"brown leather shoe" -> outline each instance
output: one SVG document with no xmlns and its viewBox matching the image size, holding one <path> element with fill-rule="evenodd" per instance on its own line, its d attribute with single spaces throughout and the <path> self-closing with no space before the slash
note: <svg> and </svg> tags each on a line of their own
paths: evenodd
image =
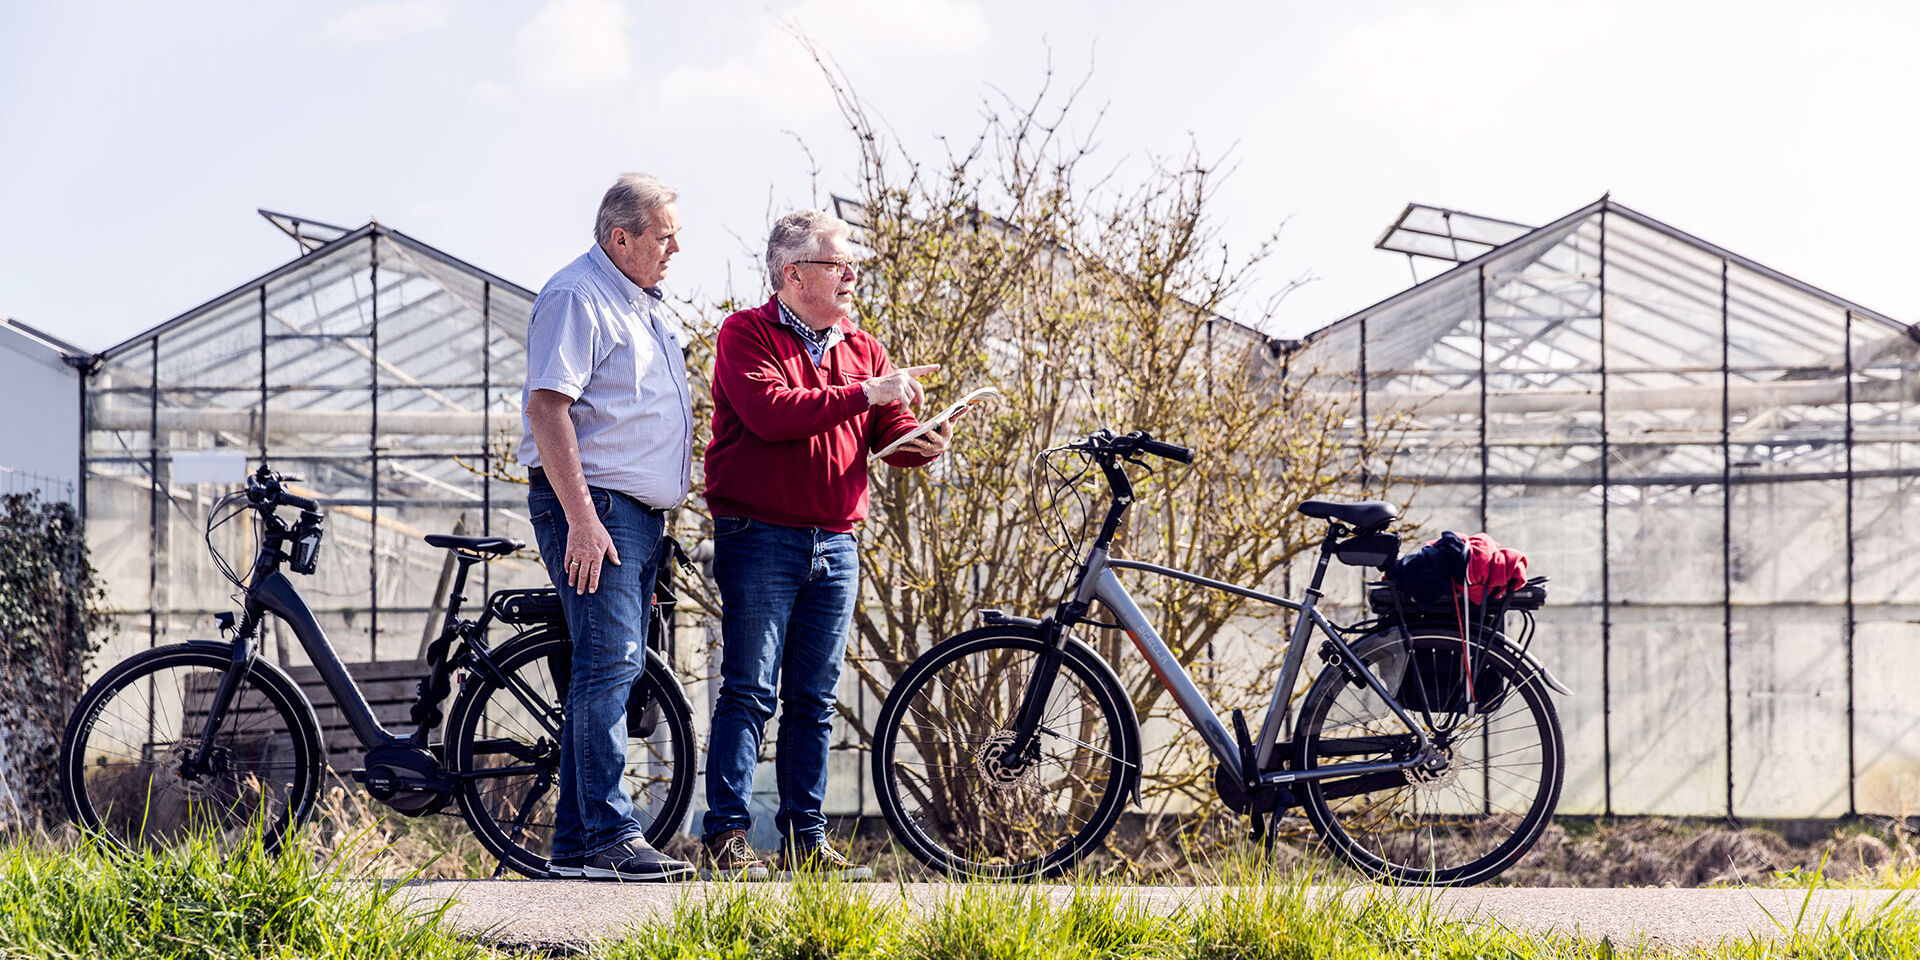
<svg viewBox="0 0 1920 960">
<path fill-rule="evenodd" d="M 766 863 L 755 855 L 748 841 L 746 830 L 735 829 L 721 832 L 705 844 L 703 878 L 711 880 L 766 881 L 771 875 Z"/>
<path fill-rule="evenodd" d="M 871 867 L 853 862 L 826 843 L 815 845 L 802 845 L 798 849 L 790 845 L 783 845 L 780 856 L 780 868 L 785 878 L 791 878 L 795 872 L 806 873 L 848 881 L 870 881 L 874 879 L 874 872 Z"/>
</svg>

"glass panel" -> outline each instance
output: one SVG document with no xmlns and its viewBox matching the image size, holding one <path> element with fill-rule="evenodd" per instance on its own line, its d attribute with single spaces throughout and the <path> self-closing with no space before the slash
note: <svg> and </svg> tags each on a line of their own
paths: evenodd
<svg viewBox="0 0 1920 960">
<path fill-rule="evenodd" d="M 1725 671 L 1726 643 L 1723 608 L 1716 604 L 1705 607 L 1649 606 L 1615 606 L 1612 616 L 1610 651 L 1611 701 L 1608 705 L 1612 747 L 1609 768 L 1616 814 L 1700 815 L 1726 811 L 1727 769 Z"/>
<path fill-rule="evenodd" d="M 106 361 L 87 382 L 88 426 L 87 450 L 89 458 L 147 456 L 151 447 L 153 367 L 154 359 L 152 344 L 148 343 Z"/>
<path fill-rule="evenodd" d="M 1767 604 L 1805 602 L 1845 603 L 1847 595 L 1846 488 L 1845 480 L 1803 480 L 1778 483 L 1737 483 L 1732 489 L 1731 593 L 1735 604 Z"/>
<path fill-rule="evenodd" d="M 382 450 L 398 455 L 437 453 L 460 457 L 476 463 L 483 453 L 480 441 L 486 434 L 488 415 L 481 407 L 484 394 L 477 384 L 473 386 L 424 388 L 383 386 L 379 391 L 379 428 Z"/>
<path fill-rule="evenodd" d="M 416 659 L 423 650 L 422 638 L 437 635 L 444 609 L 436 604 L 443 575 L 449 584 L 457 569 L 450 561 L 448 551 L 427 545 L 423 537 L 433 534 L 481 535 L 484 522 L 482 478 L 447 460 L 422 458 L 381 459 L 381 487 L 377 534 L 377 575 L 380 622 L 379 659 Z M 478 616 L 485 583 L 481 568 L 469 571 L 467 616 Z"/>
<path fill-rule="evenodd" d="M 1797 381 L 1835 380 L 1841 375 L 1846 341 L 1844 309 L 1736 264 L 1728 270 L 1728 336 L 1730 366 L 1737 371 L 1753 370 L 1759 375 L 1778 370 L 1770 379 Z"/>
<path fill-rule="evenodd" d="M 1857 623 L 1855 630 L 1855 710 L 1856 812 L 1910 818 L 1920 811 L 1920 740 L 1915 739 L 1915 690 L 1920 688 L 1920 636 L 1916 636 L 1912 622 L 1920 611 L 1910 607 L 1900 610 L 1900 619 Z M 1826 750 L 1838 751 L 1831 743 Z"/>
<path fill-rule="evenodd" d="M 1606 798 L 1605 729 L 1603 697 L 1605 660 L 1598 605 L 1562 604 L 1557 580 L 1549 586 L 1549 604 L 1537 613 L 1538 627 L 1530 650 L 1573 694 L 1569 696 L 1552 695 L 1566 741 L 1567 770 L 1558 811 L 1568 815 L 1604 814 Z"/>
<path fill-rule="evenodd" d="M 208 548 L 207 514 L 219 497 L 241 488 L 239 484 L 178 484 L 165 482 L 159 541 L 152 555 L 157 566 L 154 605 L 157 610 L 204 621 L 205 633 L 212 635 L 213 614 L 218 611 L 240 611 L 232 597 L 242 589 L 221 575 Z M 243 510 L 214 532 L 214 542 L 235 575 L 244 580 L 259 547 L 252 511 Z M 161 476 L 167 477 L 165 461 Z"/>
<path fill-rule="evenodd" d="M 1732 623 L 1734 815 L 1744 817 L 1828 817 L 1848 814 L 1847 725 L 1848 691 L 1845 607 L 1839 606 L 1734 607 Z"/>
<path fill-rule="evenodd" d="M 352 663 L 367 660 L 371 653 L 370 608 L 372 586 L 371 487 L 369 480 L 370 460 L 287 459 L 274 461 L 277 469 L 303 477 L 294 490 L 319 501 L 326 515 L 325 536 L 319 552 L 316 573 L 309 577 L 292 576 L 295 585 L 306 599 L 344 662 Z M 289 632 L 286 637 L 294 663 L 308 662 Z"/>
<path fill-rule="evenodd" d="M 1882 604 L 1920 603 L 1920 551 L 1913 547 L 1920 539 L 1920 512 L 1912 507 L 1920 501 L 1920 444 L 1900 443 L 1857 444 L 1854 449 L 1855 477 L 1853 484 L 1853 597 L 1857 607 Z"/>
<path fill-rule="evenodd" d="M 148 461 L 144 460 L 111 461 L 93 460 L 88 463 L 86 536 L 91 546 L 90 559 L 105 591 L 104 609 L 114 612 L 139 612 L 142 633 L 147 630 L 144 620 L 151 598 L 152 547 L 154 535 L 151 522 L 153 493 Z"/>
<path fill-rule="evenodd" d="M 1487 526 L 1496 539 L 1527 554 L 1530 576 L 1550 576 L 1549 600 L 1553 605 L 1596 604 L 1601 600 L 1601 505 L 1597 488 L 1586 486 L 1501 486 L 1490 487 Z"/>
<path fill-rule="evenodd" d="M 488 591 L 550 586 L 551 582 L 540 560 L 536 538 L 530 522 L 527 504 L 528 486 L 495 478 L 488 481 L 491 509 L 488 519 L 488 535 L 513 537 L 525 543 L 527 547 L 518 554 L 489 563 L 486 567 Z M 689 552 L 697 546 L 694 535 L 682 539 Z"/>
<path fill-rule="evenodd" d="M 160 380 L 163 387 L 250 388 L 257 403 L 261 366 L 261 313 L 258 287 L 239 289 L 189 322 L 159 334 Z"/>
<path fill-rule="evenodd" d="M 1709 606 L 1718 620 L 1725 594 L 1723 575 L 1724 520 L 1721 489 L 1709 486 L 1615 486 L 1609 489 L 1609 552 L 1610 598 L 1614 604 L 1676 604 Z"/>
</svg>

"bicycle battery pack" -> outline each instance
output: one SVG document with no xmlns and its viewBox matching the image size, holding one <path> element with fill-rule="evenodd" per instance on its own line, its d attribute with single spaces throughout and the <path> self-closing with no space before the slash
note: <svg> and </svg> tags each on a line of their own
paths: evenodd
<svg viewBox="0 0 1920 960">
<path fill-rule="evenodd" d="M 564 623 L 564 616 L 559 597 L 556 591 L 550 588 L 526 589 L 496 591 L 489 599 L 489 608 L 497 619 L 507 623 L 524 625 L 548 623 Z"/>
</svg>

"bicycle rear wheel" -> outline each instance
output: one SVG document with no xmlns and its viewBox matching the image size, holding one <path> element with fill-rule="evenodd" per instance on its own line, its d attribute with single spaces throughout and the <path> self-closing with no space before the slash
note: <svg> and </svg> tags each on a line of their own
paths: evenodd
<svg viewBox="0 0 1920 960">
<path fill-rule="evenodd" d="M 1138 733 L 1122 690 L 1095 653 L 1070 643 L 1042 715 L 1036 763 L 1008 765 L 1005 755 L 1017 711 L 1044 646 L 1037 631 L 995 626 L 950 638 L 915 661 L 889 697 L 875 726 L 873 770 L 878 803 L 893 833 L 919 861 L 943 873 L 1005 880 L 1057 875 L 1100 844 L 1116 821 L 1139 776 Z"/>
<path fill-rule="evenodd" d="M 1474 645 L 1471 714 L 1459 637 L 1419 636 L 1403 640 L 1397 631 L 1360 642 L 1354 650 L 1425 733 L 1434 747 L 1433 762 L 1404 771 L 1306 782 L 1302 792 L 1306 814 L 1335 852 L 1364 872 L 1404 883 L 1467 886 L 1493 877 L 1524 856 L 1543 831 L 1557 803 L 1564 773 L 1564 742 L 1556 712 L 1542 683 L 1501 644 Z M 1385 762 L 1411 756 L 1413 738 L 1371 688 L 1330 667 L 1315 680 L 1303 702 L 1295 755 L 1296 768 L 1306 771 L 1338 763 Z"/>
<path fill-rule="evenodd" d="M 294 684 L 268 665 L 258 664 L 240 679 L 221 727 L 216 731 L 203 769 L 188 772 L 187 761 L 198 753 L 212 700 L 232 662 L 227 645 L 192 643 L 160 647 L 137 654 L 109 670 L 81 698 L 64 734 L 60 760 L 62 797 L 75 822 L 123 851 L 175 844 L 194 836 L 206 837 L 224 851 L 247 842 L 256 828 L 267 850 L 276 850 L 289 830 L 310 815 L 317 795 L 322 762 L 319 729 L 310 706 Z"/>
<path fill-rule="evenodd" d="M 447 757 L 454 772 L 465 775 L 458 795 L 467 822 L 488 851 L 518 873 L 537 878 L 549 875 L 560 761 L 559 732 L 571 666 L 572 640 L 558 630 L 529 635 L 502 645 L 490 654 L 508 684 L 501 687 L 477 672 L 468 673 L 449 716 Z M 691 708 L 670 670 L 652 660 L 629 695 L 627 761 L 622 781 L 649 843 L 657 847 L 672 837 L 685 819 L 696 779 Z"/>
</svg>

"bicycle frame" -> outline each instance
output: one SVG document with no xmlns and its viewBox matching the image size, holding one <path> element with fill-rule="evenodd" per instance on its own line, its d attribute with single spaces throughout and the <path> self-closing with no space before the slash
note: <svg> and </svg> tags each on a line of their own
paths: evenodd
<svg viewBox="0 0 1920 960">
<path fill-rule="evenodd" d="M 1081 566 L 1072 597 L 1044 625 L 1054 633 L 1048 652 L 1041 660 L 1021 706 L 1014 744 L 1016 754 L 1035 741 L 1039 713 L 1056 674 L 1068 627 L 1084 621 L 1093 601 L 1103 603 L 1149 664 L 1159 680 L 1233 779 L 1251 787 L 1280 787 L 1300 781 L 1406 771 L 1425 760 L 1429 738 L 1317 608 L 1323 582 L 1337 542 L 1348 533 L 1340 523 L 1331 523 L 1304 599 L 1296 601 L 1192 573 L 1145 562 L 1110 558 L 1111 543 L 1134 494 L 1129 479 L 1112 457 L 1097 458 L 1111 487 L 1112 501 L 1103 525 Z M 1141 570 L 1272 604 L 1297 612 L 1277 681 L 1255 744 L 1252 771 L 1247 770 L 1239 744 L 1114 573 L 1116 569 Z M 1274 753 L 1280 746 L 1281 727 L 1291 719 L 1289 698 L 1303 663 L 1307 644 L 1316 626 L 1350 675 L 1366 683 L 1414 738 L 1415 747 L 1404 761 L 1334 764 L 1310 770 L 1272 770 Z"/>
<path fill-rule="evenodd" d="M 1096 560 L 1091 593 L 1112 613 L 1216 757 L 1239 781 L 1267 787 L 1330 777 L 1394 772 L 1409 769 L 1420 762 L 1428 744 L 1425 734 L 1316 607 L 1334 538 L 1329 536 L 1303 601 L 1294 601 L 1168 567 L 1138 561 L 1114 560 L 1102 553 Z M 1244 769 L 1239 747 L 1221 719 L 1113 572 L 1114 568 L 1141 570 L 1264 601 L 1298 613 L 1287 647 L 1279 676 L 1255 742 L 1255 777 Z M 1406 761 L 1336 764 L 1311 770 L 1268 770 L 1280 743 L 1281 726 L 1291 718 L 1289 696 L 1302 667 L 1307 644 L 1316 626 L 1344 662 L 1379 696 L 1416 740 L 1416 748 Z"/>
<path fill-rule="evenodd" d="M 250 585 L 247 596 L 246 620 L 258 623 L 262 612 L 270 613 L 284 621 L 301 644 L 356 737 L 368 748 L 401 743 L 409 739 L 389 732 L 375 715 L 370 705 L 336 652 L 305 600 L 286 576 L 276 568 Z M 242 645 L 251 646 L 251 636 L 244 632 L 235 640 L 237 657 Z"/>
</svg>

